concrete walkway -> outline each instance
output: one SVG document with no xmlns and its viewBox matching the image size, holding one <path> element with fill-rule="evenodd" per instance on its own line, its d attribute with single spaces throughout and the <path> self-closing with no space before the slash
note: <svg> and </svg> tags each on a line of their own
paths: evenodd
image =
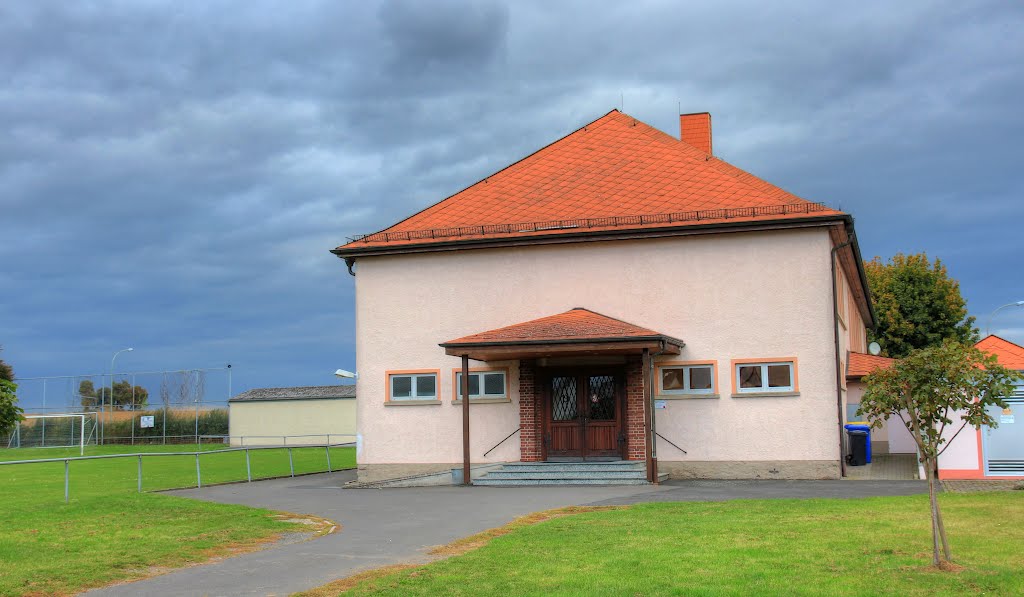
<svg viewBox="0 0 1024 597">
<path fill-rule="evenodd" d="M 177 596 L 284 595 L 318 586 L 363 570 L 392 564 L 429 561 L 428 548 L 504 524 L 530 512 L 572 505 L 603 504 L 626 504 L 655 501 L 716 500 L 759 498 L 858 497 L 880 495 L 905 495 L 927 492 L 924 482 L 776 481 L 678 481 L 657 486 L 567 487 L 443 487 L 375 489 L 342 489 L 342 485 L 353 478 L 353 471 L 171 492 L 180 496 L 328 517 L 342 525 L 340 532 L 305 542 L 279 545 L 272 548 L 174 572 L 142 581 L 91 591 L 88 595 L 119 596 L 173 595 Z"/>
</svg>

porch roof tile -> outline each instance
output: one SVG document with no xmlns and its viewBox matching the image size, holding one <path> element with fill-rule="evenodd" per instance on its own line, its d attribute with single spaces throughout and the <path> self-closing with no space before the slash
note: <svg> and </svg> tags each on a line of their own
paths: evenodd
<svg viewBox="0 0 1024 597">
<path fill-rule="evenodd" d="M 480 345 L 583 341 L 596 341 L 663 339 L 682 347 L 682 341 L 667 336 L 659 332 L 578 307 L 566 312 L 462 337 L 440 344 L 444 347 Z"/>
</svg>

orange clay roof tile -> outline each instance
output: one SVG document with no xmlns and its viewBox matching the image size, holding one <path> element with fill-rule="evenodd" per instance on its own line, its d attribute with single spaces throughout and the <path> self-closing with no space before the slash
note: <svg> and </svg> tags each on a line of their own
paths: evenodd
<svg viewBox="0 0 1024 597">
<path fill-rule="evenodd" d="M 985 352 L 995 355 L 1001 365 L 1010 369 L 1020 370 L 1024 370 L 1024 347 L 994 335 L 990 335 L 976 343 L 976 347 Z"/>
<path fill-rule="evenodd" d="M 878 369 L 886 369 L 892 367 L 895 362 L 895 359 L 850 351 L 848 356 L 847 371 L 846 375 L 848 379 L 858 379 Z"/>
<path fill-rule="evenodd" d="M 581 230 L 640 229 L 720 222 L 767 221 L 813 216 L 845 215 L 839 211 L 800 198 L 615 109 L 595 121 L 473 185 L 380 232 L 354 240 L 338 250 L 483 238 L 509 238 L 577 232 Z"/>
<path fill-rule="evenodd" d="M 664 338 L 681 346 L 682 342 L 663 335 L 658 332 L 603 315 L 583 308 L 575 308 L 569 311 L 559 314 L 482 332 L 445 342 L 441 346 L 489 344 L 497 343 L 506 344 L 573 341 L 586 340 L 618 340 Z"/>
</svg>

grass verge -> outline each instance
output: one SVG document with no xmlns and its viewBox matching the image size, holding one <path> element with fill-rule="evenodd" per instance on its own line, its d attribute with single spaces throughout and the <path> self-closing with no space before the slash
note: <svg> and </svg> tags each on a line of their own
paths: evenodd
<svg viewBox="0 0 1024 597">
<path fill-rule="evenodd" d="M 946 571 L 930 567 L 930 541 L 927 496 L 834 500 L 751 500 L 724 502 L 644 504 L 621 509 L 540 516 L 535 524 L 527 518 L 440 549 L 439 554 L 461 554 L 428 565 L 369 572 L 311 592 L 315 596 L 343 594 L 368 595 L 737 595 L 762 594 L 813 595 L 907 595 L 1024 594 L 1020 547 L 1024 542 L 1024 502 L 1016 492 L 946 495 L 941 498 L 957 565 Z"/>
<path fill-rule="evenodd" d="M 20 464 L 0 467 L 0 595 L 41 595 L 66 594 L 121 580 L 145 577 L 164 570 L 250 550 L 291 531 L 321 532 L 307 523 L 289 521 L 303 516 L 279 517 L 272 512 L 240 506 L 209 503 L 150 493 L 136 494 L 138 459 L 125 458 L 70 462 L 70 504 L 64 504 L 64 462 Z M 143 487 L 145 491 L 196 485 L 194 456 L 153 456 L 143 458 Z M 203 484 L 246 480 L 245 455 L 240 452 L 220 452 L 204 444 L 201 463 Z M 253 478 L 289 475 L 287 450 L 251 451 Z M 295 449 L 293 455 L 296 474 L 327 470 L 325 449 Z M 0 450 L 0 460 L 75 457 L 78 452 L 63 454 L 54 449 Z M 112 446 L 93 448 L 93 453 L 195 451 L 196 445 L 178 446 Z M 355 466 L 353 448 L 331 448 L 331 463 L 334 470 Z"/>
</svg>

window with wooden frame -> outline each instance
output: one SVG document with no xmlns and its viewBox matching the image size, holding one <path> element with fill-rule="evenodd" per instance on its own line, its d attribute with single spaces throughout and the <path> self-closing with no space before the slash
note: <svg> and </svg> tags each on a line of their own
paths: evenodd
<svg viewBox="0 0 1024 597">
<path fill-rule="evenodd" d="M 796 361 L 781 360 L 779 361 L 751 362 L 737 362 L 734 366 L 734 376 L 735 392 L 740 394 L 747 393 L 789 393 L 797 391 L 796 372 Z"/>
<path fill-rule="evenodd" d="M 484 401 L 509 401 L 509 378 L 507 369 L 471 369 L 469 373 L 469 393 L 471 402 Z M 460 369 L 453 369 L 453 402 L 461 401 L 462 383 L 462 373 Z"/>
<path fill-rule="evenodd" d="M 677 395 L 681 396 L 692 395 L 712 395 L 716 393 L 716 368 L 714 362 L 694 362 L 692 363 L 665 363 L 658 366 L 658 387 L 659 395 L 670 396 Z"/>
<path fill-rule="evenodd" d="M 388 395 L 388 402 L 394 402 L 439 401 L 438 384 L 438 373 L 434 371 L 398 371 L 388 373 L 387 377 Z"/>
</svg>

